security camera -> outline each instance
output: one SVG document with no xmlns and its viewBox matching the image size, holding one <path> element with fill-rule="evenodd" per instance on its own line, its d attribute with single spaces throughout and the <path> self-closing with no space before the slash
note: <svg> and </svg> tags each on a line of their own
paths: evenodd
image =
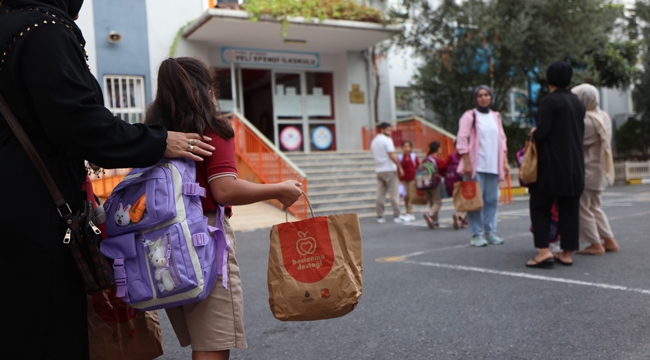
<svg viewBox="0 0 650 360">
<path fill-rule="evenodd" d="M 112 43 L 117 43 L 121 41 L 123 36 L 115 31 L 110 31 L 108 37 L 108 41 Z"/>
</svg>

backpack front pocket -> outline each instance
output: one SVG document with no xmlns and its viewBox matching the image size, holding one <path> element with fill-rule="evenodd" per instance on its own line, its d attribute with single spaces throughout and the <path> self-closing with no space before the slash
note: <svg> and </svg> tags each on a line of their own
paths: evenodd
<svg viewBox="0 0 650 360">
<path fill-rule="evenodd" d="M 151 228 L 163 224 L 177 216 L 176 201 L 171 169 L 162 167 L 153 167 L 141 173 L 130 173 L 115 189 L 105 204 L 107 213 L 111 215 L 106 222 L 106 228 L 109 236 L 115 236 Z"/>
<path fill-rule="evenodd" d="M 128 303 L 140 302 L 149 300 L 153 298 L 153 293 L 150 278 L 150 273 L 147 265 L 146 254 L 141 242 L 137 240 L 133 234 L 127 234 L 120 236 L 106 239 L 101 242 L 100 247 L 101 252 L 106 256 L 114 260 L 113 268 L 115 272 L 116 284 L 118 288 L 118 296 Z"/>
<path fill-rule="evenodd" d="M 147 252 L 147 258 L 157 298 L 162 298 L 185 292 L 198 286 L 197 273 L 194 268 L 194 264 L 187 247 L 191 245 L 186 241 L 187 237 L 183 229 L 182 223 L 178 223 L 166 228 L 149 232 L 143 235 L 143 243 Z"/>
</svg>

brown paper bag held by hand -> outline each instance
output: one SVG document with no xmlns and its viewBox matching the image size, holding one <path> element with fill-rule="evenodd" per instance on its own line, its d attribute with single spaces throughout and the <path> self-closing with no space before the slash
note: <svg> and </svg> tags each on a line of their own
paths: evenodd
<svg viewBox="0 0 650 360">
<path fill-rule="evenodd" d="M 410 182 L 409 184 L 410 190 L 408 193 L 412 195 L 410 198 L 411 203 L 414 204 L 425 205 L 428 203 L 427 200 L 426 195 L 424 190 L 418 190 L 415 186 L 415 182 Z"/>
<path fill-rule="evenodd" d="M 524 153 L 524 157 L 520 168 L 520 172 L 519 176 L 521 180 L 524 184 L 531 184 L 537 182 L 538 159 L 537 148 L 536 144 L 532 139 L 526 142 L 526 145 Z"/>
<path fill-rule="evenodd" d="M 468 212 L 481 210 L 483 206 L 482 194 L 480 184 L 478 181 L 459 181 L 454 184 L 453 201 L 456 211 L 461 212 Z"/>
<path fill-rule="evenodd" d="M 269 305 L 273 314 L 277 319 L 284 321 L 304 321 L 334 318 L 342 316 L 352 311 L 358 305 L 362 292 L 362 255 L 360 226 L 357 214 L 348 214 L 314 217 L 312 209 L 312 219 L 274 225 L 270 233 L 271 237 L 268 270 Z"/>
<path fill-rule="evenodd" d="M 163 354 L 163 341 L 162 332 L 157 312 L 153 311 L 142 312 L 131 307 L 115 296 L 116 288 L 111 288 L 108 295 L 112 310 L 100 293 L 88 297 L 88 327 L 90 360 L 149 360 L 157 358 Z"/>
</svg>

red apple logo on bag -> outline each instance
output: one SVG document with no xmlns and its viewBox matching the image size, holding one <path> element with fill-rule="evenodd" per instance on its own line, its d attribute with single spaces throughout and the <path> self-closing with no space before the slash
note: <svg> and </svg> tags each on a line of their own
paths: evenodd
<svg viewBox="0 0 650 360">
<path fill-rule="evenodd" d="M 461 193 L 463 197 L 464 198 L 469 200 L 470 199 L 474 198 L 476 195 L 476 183 L 474 182 L 462 182 L 461 185 Z"/>
<path fill-rule="evenodd" d="M 334 254 L 331 235 L 329 228 L 327 217 L 318 217 L 294 223 L 286 223 L 278 225 L 278 231 L 284 267 L 289 275 L 298 281 L 305 283 L 312 283 L 317 282 L 323 279 L 328 275 L 332 268 L 334 263 Z"/>
<path fill-rule="evenodd" d="M 317 246 L 316 241 L 313 237 L 307 237 L 307 232 L 298 232 L 299 239 L 296 243 L 296 247 L 299 254 L 303 256 L 312 255 L 315 251 Z"/>
</svg>

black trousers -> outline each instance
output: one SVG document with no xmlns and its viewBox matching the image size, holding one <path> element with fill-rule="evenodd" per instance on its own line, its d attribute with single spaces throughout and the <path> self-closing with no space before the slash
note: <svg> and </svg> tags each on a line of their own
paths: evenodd
<svg viewBox="0 0 650 360">
<path fill-rule="evenodd" d="M 569 251 L 574 251 L 579 249 L 579 208 L 580 196 L 574 197 L 559 197 L 541 194 L 531 194 L 529 203 L 531 220 L 533 226 L 534 242 L 536 248 L 549 248 L 549 237 L 551 218 L 551 209 L 555 201 L 557 205 L 559 220 L 559 233 L 561 237 L 561 249 Z"/>
</svg>

